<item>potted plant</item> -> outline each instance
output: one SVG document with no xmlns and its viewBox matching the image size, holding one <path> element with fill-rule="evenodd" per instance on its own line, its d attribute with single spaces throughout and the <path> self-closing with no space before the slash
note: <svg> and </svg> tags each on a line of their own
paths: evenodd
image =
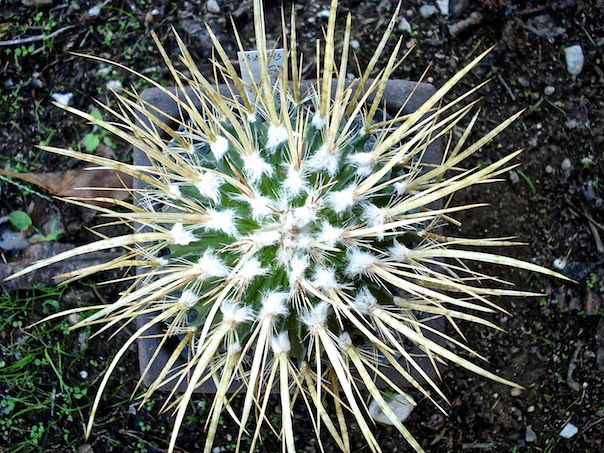
<svg viewBox="0 0 604 453">
<path fill-rule="evenodd" d="M 225 85 L 221 89 L 201 75 L 183 42 L 177 38 L 184 72 L 178 70 L 158 41 L 158 46 L 174 78 L 174 89 L 166 89 L 140 74 L 160 92 L 164 101 L 152 102 L 152 93 L 119 97 L 121 111 L 112 111 L 119 121 L 110 123 L 69 107 L 63 107 L 118 136 L 136 148 L 136 163 L 129 164 L 68 150 L 44 147 L 49 151 L 118 170 L 137 179 L 133 192 L 136 202 L 115 201 L 119 209 L 94 206 L 98 211 L 132 225 L 132 233 L 100 240 L 33 265 L 14 276 L 72 257 L 117 247 L 125 249 L 123 257 L 67 275 L 77 279 L 100 270 L 132 266 L 140 269 L 130 288 L 117 301 L 109 303 L 74 327 L 106 323 L 106 328 L 138 319 L 138 327 L 118 352 L 100 384 L 87 429 L 90 433 L 103 390 L 125 350 L 141 338 L 154 337 L 158 347 L 149 351 L 149 364 L 162 363 L 158 372 L 145 365 L 142 376 L 150 376 L 143 403 L 163 388 L 183 388 L 183 393 L 169 392 L 165 408 L 175 411 L 174 427 L 168 451 L 173 451 L 192 394 L 204 386 L 215 387 L 214 403 L 210 409 L 205 450 L 210 452 L 222 412 L 233 412 L 227 392 L 241 394 L 241 410 L 235 415 L 240 426 L 237 443 L 249 434 L 253 449 L 267 415 L 267 404 L 273 393 L 281 407 L 281 425 L 273 427 L 288 452 L 296 451 L 291 410 L 296 400 L 305 402 L 315 427 L 328 430 L 341 450 L 351 451 L 344 413 L 350 412 L 372 451 L 381 450 L 367 419 L 364 393 L 370 396 L 417 452 L 423 449 L 388 406 L 381 384 L 413 401 L 402 382 L 432 401 L 445 396 L 427 370 L 441 362 L 455 363 L 488 378 L 515 387 L 515 383 L 494 374 L 447 348 L 443 339 L 468 352 L 471 348 L 430 324 L 434 319 L 446 320 L 456 330 L 460 320 L 495 327 L 484 315 L 497 309 L 489 296 L 526 296 L 530 293 L 502 288 L 499 280 L 471 270 L 470 261 L 486 262 L 557 275 L 539 266 L 479 250 L 475 247 L 510 244 L 501 239 L 463 239 L 444 236 L 439 229 L 457 211 L 477 206 L 449 206 L 449 197 L 461 189 L 491 181 L 507 170 L 519 151 L 484 167 L 462 170 L 460 164 L 519 117 L 517 113 L 474 142 L 468 141 L 476 116 L 470 118 L 461 137 L 441 154 L 428 151 L 469 117 L 474 104 L 462 105 L 465 95 L 446 103 L 443 98 L 485 55 L 480 55 L 410 111 L 394 107 L 410 97 L 391 98 L 387 93 L 399 60 L 400 41 L 374 79 L 370 80 L 391 31 L 387 30 L 363 74 L 353 84 L 346 80 L 350 37 L 350 19 L 345 26 L 339 63 L 335 62 L 337 0 L 333 0 L 321 56 L 320 79 L 307 91 L 300 80 L 294 21 L 283 43 L 287 62 L 273 85 L 269 76 L 269 59 L 261 1 L 254 0 L 254 23 L 259 72 L 257 79 L 246 85 L 213 34 L 216 73 Z M 408 345 L 421 352 L 431 366 L 420 364 Z M 379 111 L 385 103 L 392 111 L 390 118 Z M 168 345 L 169 355 L 158 359 Z M 334 411 L 324 409 L 328 399 Z"/>
</svg>

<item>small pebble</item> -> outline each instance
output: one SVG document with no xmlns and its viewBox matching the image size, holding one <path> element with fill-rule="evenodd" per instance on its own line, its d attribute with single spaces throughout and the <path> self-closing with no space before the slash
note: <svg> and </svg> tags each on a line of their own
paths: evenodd
<svg viewBox="0 0 604 453">
<path fill-rule="evenodd" d="M 208 12 L 214 14 L 220 14 L 221 10 L 219 5 L 217 1 L 215 0 L 208 0 L 206 3 L 206 7 Z"/>
<path fill-rule="evenodd" d="M 563 171 L 567 171 L 571 169 L 572 168 L 572 164 L 569 158 L 565 158 L 562 162 L 561 164 L 561 168 Z"/>
<path fill-rule="evenodd" d="M 449 15 L 449 0 L 436 0 L 437 5 L 442 15 Z"/>
<path fill-rule="evenodd" d="M 560 436 L 566 439 L 569 439 L 575 436 L 578 432 L 579 431 L 577 427 L 571 423 L 567 423 L 563 428 L 560 433 Z"/>
<path fill-rule="evenodd" d="M 512 170 L 512 171 L 509 172 L 509 178 L 511 183 L 513 184 L 517 184 L 520 180 L 520 178 L 517 172 Z"/>
<path fill-rule="evenodd" d="M 438 13 L 438 9 L 435 6 L 431 5 L 422 5 L 419 10 L 420 15 L 424 18 L 428 18 Z"/>
<path fill-rule="evenodd" d="M 97 5 L 90 8 L 87 13 L 91 17 L 96 17 L 100 15 L 102 7 L 105 5 L 103 4 L 99 5 Z"/>
<path fill-rule="evenodd" d="M 551 165 L 547 165 L 545 168 L 546 173 L 550 174 L 553 173 L 554 170 L 552 166 Z"/>
<path fill-rule="evenodd" d="M 116 93 L 116 94 L 120 94 L 122 91 L 122 82 L 119 80 L 110 80 L 106 83 L 106 87 L 108 91 L 112 91 Z"/>
<path fill-rule="evenodd" d="M 360 48 L 360 42 L 358 40 L 354 39 L 350 41 L 350 47 L 355 50 L 359 48 Z"/>
<path fill-rule="evenodd" d="M 581 73 L 583 68 L 584 62 L 584 56 L 583 51 L 581 45 L 576 45 L 570 46 L 564 49 L 565 55 L 566 60 L 567 70 L 571 75 L 577 75 Z"/>
<path fill-rule="evenodd" d="M 527 410 L 528 413 L 531 413 L 535 411 L 535 406 L 532 405 L 528 407 Z"/>
<path fill-rule="evenodd" d="M 404 32 L 411 33 L 412 31 L 412 27 L 408 20 L 403 17 L 399 20 L 398 25 L 398 31 L 400 32 Z"/>
<path fill-rule="evenodd" d="M 51 93 L 51 98 L 58 103 L 62 105 L 69 105 L 73 97 L 73 93 L 53 93 L 52 95 Z"/>
<path fill-rule="evenodd" d="M 552 95 L 555 91 L 555 87 L 551 86 L 546 86 L 544 89 L 544 93 L 547 97 L 548 96 Z"/>
<path fill-rule="evenodd" d="M 526 442 L 535 442 L 537 438 L 537 436 L 533 429 L 531 425 L 527 425 L 525 431 L 525 438 Z"/>
<path fill-rule="evenodd" d="M 565 258 L 558 258 L 553 261 L 553 267 L 558 270 L 562 270 L 566 268 L 567 262 Z"/>
<path fill-rule="evenodd" d="M 79 374 L 81 378 L 85 380 L 88 376 L 88 372 L 85 370 L 81 370 Z"/>
<path fill-rule="evenodd" d="M 415 407 L 407 398 L 400 394 L 396 394 L 393 398 L 384 398 L 387 404 L 401 422 L 407 419 Z M 377 422 L 389 425 L 394 425 L 388 417 L 381 409 L 376 400 L 372 400 L 369 406 L 369 414 Z"/>
<path fill-rule="evenodd" d="M 522 392 L 521 389 L 516 388 L 512 388 L 510 392 L 511 396 L 515 397 L 520 396 Z"/>
<path fill-rule="evenodd" d="M 330 14 L 330 10 L 326 9 L 325 9 L 323 10 L 322 10 L 317 13 L 317 17 L 322 18 L 329 18 Z"/>
</svg>

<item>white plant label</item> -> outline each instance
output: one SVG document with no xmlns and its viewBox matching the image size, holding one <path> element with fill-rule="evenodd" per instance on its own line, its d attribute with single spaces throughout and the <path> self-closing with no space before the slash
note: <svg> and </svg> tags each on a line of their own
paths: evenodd
<svg viewBox="0 0 604 453">
<path fill-rule="evenodd" d="M 240 66 L 242 80 L 248 85 L 260 84 L 260 72 L 258 55 L 258 51 L 246 51 L 244 52 L 238 52 L 238 59 Z M 271 85 L 275 84 L 277 80 L 284 61 L 284 49 L 276 49 L 269 52 L 268 69 Z M 255 97 L 254 95 L 250 90 L 246 88 L 246 92 L 252 101 Z"/>
</svg>

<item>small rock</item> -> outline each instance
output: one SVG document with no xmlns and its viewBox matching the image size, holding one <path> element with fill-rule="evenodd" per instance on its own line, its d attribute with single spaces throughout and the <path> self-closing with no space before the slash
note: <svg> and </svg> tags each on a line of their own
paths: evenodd
<svg viewBox="0 0 604 453">
<path fill-rule="evenodd" d="M 0 249 L 4 251 L 20 250 L 24 250 L 30 245 L 28 240 L 23 237 L 21 233 L 9 230 L 5 230 L 2 234 L 2 239 L 0 239 Z"/>
<path fill-rule="evenodd" d="M 316 15 L 317 17 L 322 18 L 329 18 L 330 14 L 330 10 L 326 9 L 319 11 Z"/>
<path fill-rule="evenodd" d="M 84 380 L 88 378 L 88 372 L 85 370 L 81 370 L 79 374 L 82 379 Z"/>
<path fill-rule="evenodd" d="M 516 388 L 512 388 L 510 392 L 511 396 L 515 397 L 520 396 L 522 392 L 521 389 Z"/>
<path fill-rule="evenodd" d="M 547 96 L 548 96 L 552 95 L 555 91 L 555 87 L 551 86 L 546 86 L 544 90 L 544 94 Z"/>
<path fill-rule="evenodd" d="M 350 47 L 355 50 L 360 48 L 360 42 L 358 40 L 354 39 L 350 41 Z"/>
<path fill-rule="evenodd" d="M 393 398 L 384 398 L 387 404 L 401 422 L 407 419 L 415 407 L 406 397 L 400 394 L 396 394 Z M 389 425 L 394 425 L 388 417 L 381 409 L 376 400 L 372 400 L 369 406 L 369 412 L 372 418 L 377 422 Z"/>
<path fill-rule="evenodd" d="M 106 87 L 108 91 L 111 91 L 117 93 L 115 94 L 120 94 L 122 91 L 122 82 L 119 80 L 110 80 L 106 83 Z"/>
<path fill-rule="evenodd" d="M 558 270 L 562 270 L 566 268 L 567 262 L 565 258 L 561 257 L 562 258 L 558 258 L 554 259 L 553 264 L 552 264 L 554 268 Z"/>
<path fill-rule="evenodd" d="M 532 428 L 532 426 L 531 425 L 527 425 L 525 431 L 525 438 L 526 442 L 535 442 L 537 438 L 536 434 Z"/>
<path fill-rule="evenodd" d="M 424 18 L 428 18 L 438 13 L 438 9 L 435 6 L 431 5 L 422 5 L 419 10 L 420 15 Z"/>
<path fill-rule="evenodd" d="M 68 92 L 70 93 L 55 93 L 51 94 L 51 98 L 58 103 L 65 106 L 69 105 L 73 97 L 73 93 Z"/>
<path fill-rule="evenodd" d="M 98 4 L 90 8 L 87 12 L 87 14 L 91 17 L 96 17 L 100 15 L 102 9 L 105 5 L 107 2 L 106 0 L 105 2 Z"/>
<path fill-rule="evenodd" d="M 449 15 L 449 0 L 438 0 L 436 1 L 438 8 L 439 8 L 442 15 Z"/>
<path fill-rule="evenodd" d="M 560 433 L 560 436 L 566 439 L 569 439 L 573 437 L 577 434 L 579 430 L 576 426 L 571 423 L 567 423 L 563 428 Z"/>
<path fill-rule="evenodd" d="M 220 6 L 216 0 L 207 0 L 206 4 L 206 8 L 209 13 L 216 14 L 220 14 L 221 10 Z"/>
<path fill-rule="evenodd" d="M 581 73 L 583 68 L 584 62 L 584 56 L 583 51 L 581 45 L 574 45 L 568 47 L 564 49 L 565 55 L 566 60 L 567 70 L 571 75 L 577 75 Z"/>
<path fill-rule="evenodd" d="M 512 171 L 509 172 L 509 178 L 511 183 L 513 184 L 517 184 L 520 180 L 520 178 L 517 172 L 512 170 Z"/>
<path fill-rule="evenodd" d="M 561 164 L 561 168 L 563 171 L 567 171 L 571 169 L 572 168 L 572 164 L 569 158 L 565 158 L 562 162 Z"/>
<path fill-rule="evenodd" d="M 408 20 L 403 17 L 399 20 L 398 25 L 398 31 L 400 32 L 404 32 L 411 33 L 412 31 L 412 27 Z"/>
</svg>

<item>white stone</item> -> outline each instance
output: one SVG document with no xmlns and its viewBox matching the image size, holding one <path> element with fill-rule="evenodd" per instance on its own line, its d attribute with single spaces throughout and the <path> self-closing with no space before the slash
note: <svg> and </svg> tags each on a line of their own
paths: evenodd
<svg viewBox="0 0 604 453">
<path fill-rule="evenodd" d="M 412 27 L 408 20 L 404 17 L 399 20 L 398 27 L 398 31 L 401 32 L 411 33 L 412 31 Z"/>
<path fill-rule="evenodd" d="M 120 80 L 112 79 L 107 82 L 106 85 L 107 90 L 114 92 L 117 94 L 121 93 L 123 88 L 122 83 Z"/>
<path fill-rule="evenodd" d="M 584 56 L 582 46 L 577 44 L 577 45 L 570 46 L 564 49 L 566 61 L 567 69 L 570 74 L 575 76 L 581 73 L 583 68 L 584 62 Z"/>
<path fill-rule="evenodd" d="M 73 93 L 69 92 L 67 93 L 55 93 L 51 94 L 51 98 L 58 103 L 65 106 L 69 105 L 73 97 Z"/>
<path fill-rule="evenodd" d="M 220 14 L 221 10 L 219 5 L 217 1 L 215 0 L 208 0 L 206 3 L 206 7 L 208 12 L 214 14 Z"/>
<path fill-rule="evenodd" d="M 414 404 L 401 394 L 397 394 L 392 398 L 384 398 L 388 406 L 393 412 L 399 421 L 403 422 L 409 417 L 414 408 Z M 382 410 L 376 400 L 372 400 L 369 406 L 369 413 L 374 420 L 382 424 L 393 425 L 393 423 L 387 415 Z"/>
<path fill-rule="evenodd" d="M 420 14 L 423 18 L 428 18 L 438 13 L 438 9 L 434 6 L 432 5 L 422 5 L 419 10 Z"/>
<path fill-rule="evenodd" d="M 440 10 L 441 14 L 445 15 L 449 15 L 449 0 L 437 0 L 436 2 Z"/>
<path fill-rule="evenodd" d="M 560 433 L 560 436 L 566 439 L 569 439 L 573 437 L 577 434 L 579 430 L 576 426 L 571 423 L 567 423 L 563 428 Z"/>
</svg>

